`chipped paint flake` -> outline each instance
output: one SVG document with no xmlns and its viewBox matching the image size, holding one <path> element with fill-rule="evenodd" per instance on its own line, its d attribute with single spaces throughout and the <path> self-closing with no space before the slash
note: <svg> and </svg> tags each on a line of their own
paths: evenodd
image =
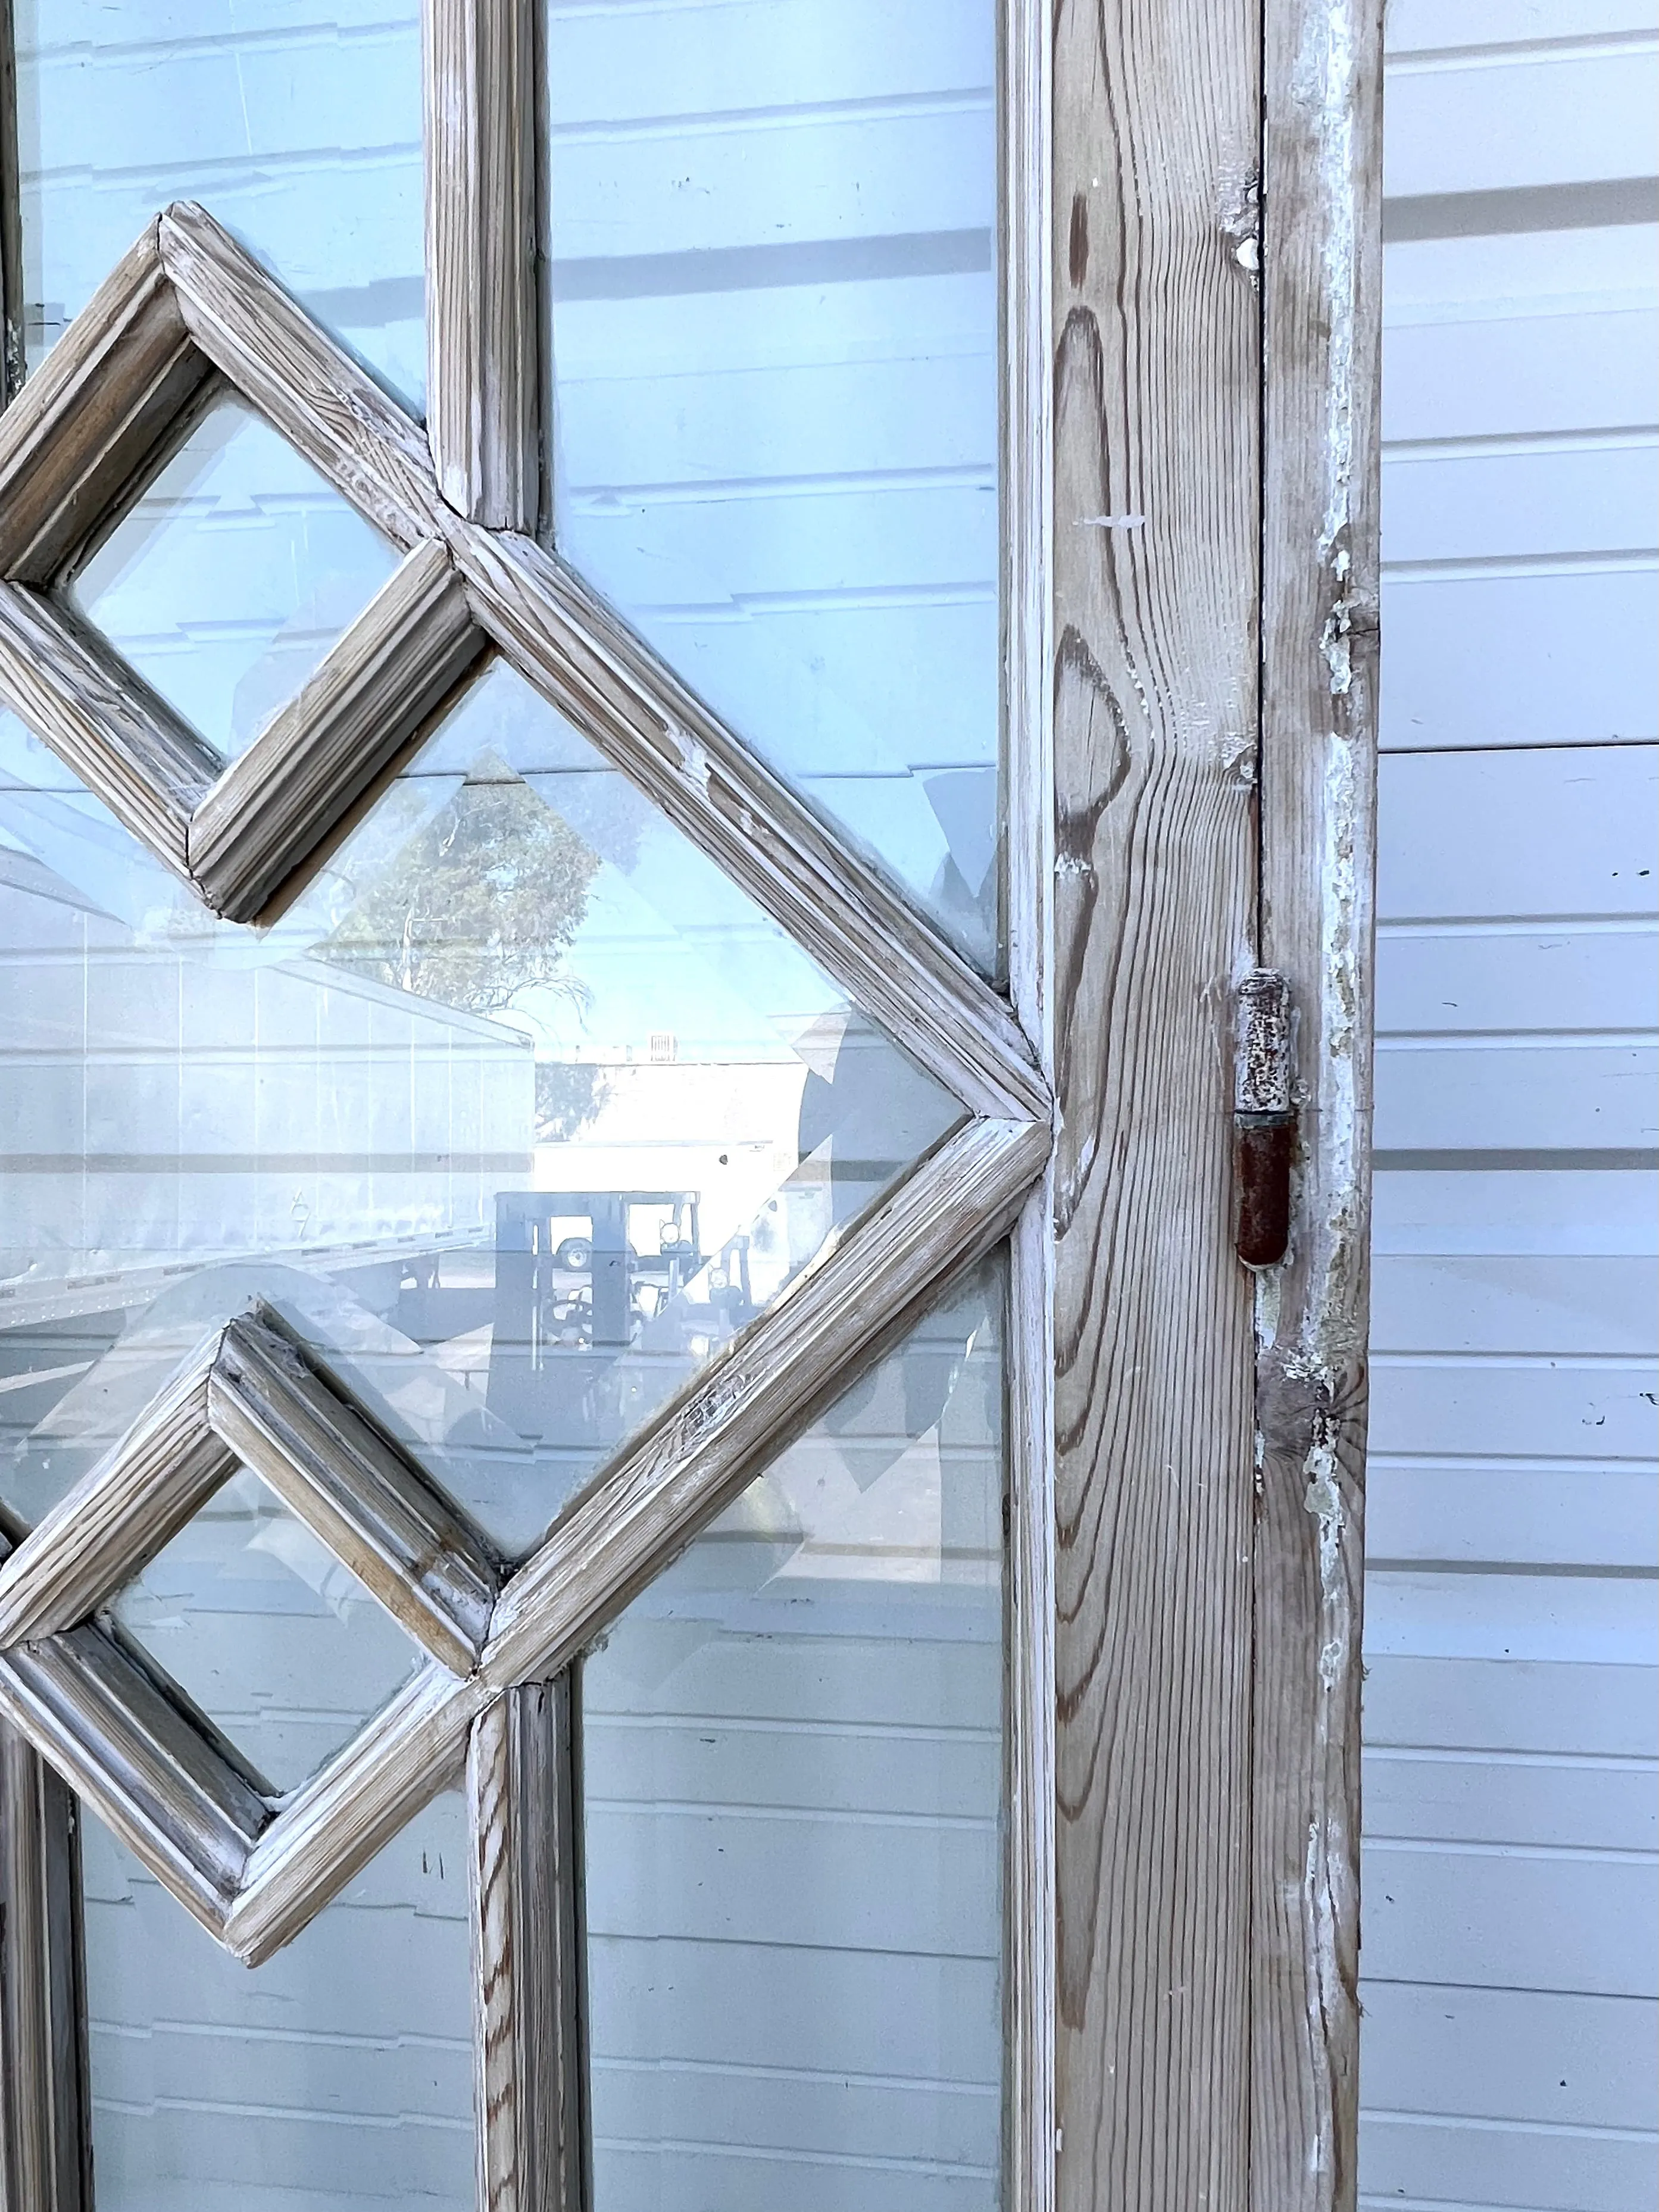
<svg viewBox="0 0 1659 2212">
<path fill-rule="evenodd" d="M 710 762 L 705 748 L 698 739 L 677 726 L 671 725 L 668 732 L 679 754 L 681 766 L 686 774 L 706 794 L 709 791 Z"/>
</svg>

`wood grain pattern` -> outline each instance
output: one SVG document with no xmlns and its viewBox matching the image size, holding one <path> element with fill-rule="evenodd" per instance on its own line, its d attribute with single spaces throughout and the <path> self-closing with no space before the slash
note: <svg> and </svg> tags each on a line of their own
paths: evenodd
<svg viewBox="0 0 1659 2212">
<path fill-rule="evenodd" d="M 0 1566 L 0 1650 L 35 1640 L 85 1620 L 155 1556 L 236 1468 L 235 1455 L 209 1428 L 208 1376 L 220 1341 L 216 1331 L 188 1358 L 131 1430 L 45 1516 Z"/>
<path fill-rule="evenodd" d="M 21 1735 L 0 1722 L 0 2212 L 92 2212 L 89 2115 L 77 1811 L 70 1791 Z"/>
<path fill-rule="evenodd" d="M 1261 961 L 1286 975 L 1299 1016 L 1300 1176 L 1293 1249 L 1258 1297 L 1258 1419 L 1262 1445 L 1255 1554 L 1251 2197 L 1255 2212 L 1344 2212 L 1356 2195 L 1361 1602 L 1369 1285 L 1369 1174 L 1378 559 L 1382 10 L 1377 0 L 1267 0 L 1263 262 L 1265 395 Z"/>
<path fill-rule="evenodd" d="M 462 1680 L 433 1663 L 282 1808 L 250 1851 L 220 1939 L 252 1965 L 289 1941 L 440 1787 L 461 1756 L 468 1729 L 492 1696 L 526 1680 L 544 1680 L 568 1662 L 769 1458 L 908 1326 L 915 1311 L 1005 1231 L 1048 1157 L 1049 1134 L 1042 1124 L 975 1122 L 948 1139 L 886 1203 L 860 1222 L 664 1415 L 639 1445 L 597 1481 L 500 1595 L 478 1670 Z"/>
<path fill-rule="evenodd" d="M 490 1689 L 477 1676 L 461 1683 L 435 1662 L 420 1674 L 352 1741 L 286 1804 L 246 1857 L 238 1894 L 218 1929 L 221 1941 L 248 1966 L 258 1965 L 294 1938 L 412 1816 L 459 1774 L 471 1723 L 489 1699 Z"/>
<path fill-rule="evenodd" d="M 157 227 L 153 224 L 123 258 L 0 420 L 0 574 L 42 585 L 54 580 L 88 547 L 112 508 L 133 494 L 212 374 L 212 365 L 191 344 L 161 258 Z"/>
<path fill-rule="evenodd" d="M 25 303 L 26 291 L 20 185 L 21 155 L 17 64 L 14 0 L 0 0 L 0 410 L 20 392 L 26 375 Z"/>
<path fill-rule="evenodd" d="M 271 1815 L 252 1777 L 230 1763 L 201 1716 L 165 1694 L 134 1656 L 89 1623 L 0 1656 L 0 1714 L 21 1733 L 164 1884 L 214 1934 L 222 1937 L 230 1902 L 240 1887 L 252 1845 Z"/>
<path fill-rule="evenodd" d="M 1048 1115 L 1048 1091 L 1008 1006 L 708 712 L 571 571 L 526 538 L 458 532 L 453 547 L 477 617 L 526 676 L 828 970 L 854 1000 L 972 1110 L 989 1116 Z"/>
<path fill-rule="evenodd" d="M 888 1346 L 953 1272 L 973 1262 L 1008 1226 L 1049 1152 L 1048 1132 L 1042 1124 L 979 1121 L 958 1130 L 716 1360 L 630 1451 L 583 1493 L 501 1593 L 483 1658 L 485 1677 L 501 1686 L 555 1671 L 571 1659 L 815 1413 Z"/>
<path fill-rule="evenodd" d="M 259 1475 L 425 1648 L 455 1675 L 470 1674 L 483 1644 L 500 1578 L 496 1563 L 482 1540 L 399 1449 L 381 1435 L 275 1323 L 267 1310 L 228 1323 L 207 1384 L 207 1416 L 235 1458 Z"/>
<path fill-rule="evenodd" d="M 296 306 L 274 281 L 203 209 L 192 203 L 174 203 L 159 218 L 159 251 L 185 326 L 198 348 L 360 513 L 406 552 L 428 538 L 441 536 L 450 513 L 439 496 L 423 434 L 398 405 Z"/>
<path fill-rule="evenodd" d="M 532 0 L 424 0 L 428 429 L 437 477 L 445 497 L 460 515 L 494 529 L 535 530 L 540 485 L 536 162 L 536 13 Z"/>
<path fill-rule="evenodd" d="M 577 1737 L 579 1706 L 571 1671 L 552 1680 L 507 1690 L 490 1703 L 473 1724 L 468 1753 L 467 1788 L 471 1842 L 471 1888 L 480 2205 L 491 2212 L 580 2212 L 585 2199 L 580 1917 L 580 1853 Z"/>
<path fill-rule="evenodd" d="M 1000 88 L 1001 116 L 1003 713 L 1007 805 L 1006 915 L 1009 989 L 1014 1009 L 1046 1079 L 1053 1075 L 1054 760 L 1050 683 L 1053 447 L 1049 261 L 1052 165 L 1049 11 L 1041 0 L 1009 0 L 1001 10 Z M 1054 2201 L 1056 2017 L 1054 1239 L 1052 1160 L 1023 1211 L 1011 1238 L 1008 1414 L 1006 1782 L 1008 1833 L 1005 1910 L 1007 2065 L 1006 2202 L 1020 2212 L 1050 2212 Z"/>
<path fill-rule="evenodd" d="M 217 757 L 159 696 L 95 633 L 40 592 L 19 584 L 0 582 L 0 696 L 157 858 L 176 872 L 185 875 L 188 830 L 191 811 L 220 769 Z"/>
<path fill-rule="evenodd" d="M 209 908 L 233 921 L 253 921 L 309 862 L 338 822 L 384 771 L 483 650 L 484 639 L 471 620 L 464 592 L 442 544 L 428 540 L 409 556 L 288 704 L 205 794 L 188 825 L 187 852 L 191 876 Z"/>
<path fill-rule="evenodd" d="M 1251 957 L 1258 547 L 1258 354 L 1251 206 L 1260 115 L 1260 52 L 1254 11 L 1186 0 L 1139 12 L 1062 0 L 1054 17 L 1054 734 L 1058 846 L 1054 987 L 1060 1127 L 1055 1174 L 1058 1802 L 1058 2203 L 1072 2212 L 1121 2205 L 1143 2212 L 1243 2212 L 1248 2192 L 1251 1346 L 1249 1285 L 1230 1248 L 1227 1038 L 1231 975 Z"/>
</svg>

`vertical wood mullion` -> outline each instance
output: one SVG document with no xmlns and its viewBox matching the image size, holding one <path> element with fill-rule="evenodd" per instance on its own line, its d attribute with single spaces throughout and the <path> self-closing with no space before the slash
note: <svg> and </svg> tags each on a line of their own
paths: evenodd
<svg viewBox="0 0 1659 2212">
<path fill-rule="evenodd" d="M 1042 0 L 1001 0 L 999 27 L 1001 579 L 1003 770 L 1008 828 L 1003 889 L 1010 998 L 1046 1078 L 1053 1073 L 1049 989 L 1054 854 L 1053 752 L 1048 680 L 1052 425 L 1049 340 L 1050 137 L 1048 9 Z M 1052 2212 L 1055 2179 L 1054 1383 L 1052 1182 L 1046 1173 L 1013 1231 L 1009 1280 L 1006 1760 L 1008 1833 L 1006 1896 L 1007 2092 L 1006 2199 L 1012 2212 Z"/>
<path fill-rule="evenodd" d="M 582 2212 L 588 2195 L 581 1944 L 578 1684 L 569 1668 L 550 1681 L 525 1684 L 501 1693 L 474 1723 L 468 1754 L 475 2060 L 479 2156 L 479 2212 Z"/>
<path fill-rule="evenodd" d="M 1055 1188 L 1058 2203 L 1063 2211 L 1244 2212 L 1249 2193 L 1250 1947 L 1249 1884 L 1254 1369 L 1250 1285 L 1231 1249 L 1228 1064 L 1230 981 L 1251 958 L 1255 902 L 1260 344 L 1253 191 L 1261 123 L 1260 11 L 1251 0 L 1167 0 L 1141 9 L 1059 0 L 1054 15 L 1054 726 L 1056 829 L 1054 1012 L 1058 1107 Z"/>
<path fill-rule="evenodd" d="M 428 336 L 427 427 L 435 471 L 444 497 L 459 514 L 491 528 L 533 531 L 540 503 L 535 0 L 424 0 L 426 264 Z"/>
<path fill-rule="evenodd" d="M 0 1723 L 0 2212 L 91 2212 L 92 2198 L 77 1807 L 70 1790 L 15 1730 Z"/>
<path fill-rule="evenodd" d="M 26 373 L 26 342 L 21 199 L 20 119 L 14 0 L 0 0 L 0 409 L 3 409 L 21 388 Z"/>
<path fill-rule="evenodd" d="M 1291 1250 L 1258 1298 L 1258 1412 L 1261 1468 L 1256 1534 L 1253 1837 L 1252 2203 L 1257 2212 L 1339 2212 L 1354 2203 L 1358 2112 L 1360 1645 L 1368 1334 L 1372 896 L 1375 840 L 1381 289 L 1381 0 L 1266 0 L 1262 282 L 1265 350 L 1261 962 L 1286 976 L 1299 1022 L 1300 1172 Z"/>
</svg>

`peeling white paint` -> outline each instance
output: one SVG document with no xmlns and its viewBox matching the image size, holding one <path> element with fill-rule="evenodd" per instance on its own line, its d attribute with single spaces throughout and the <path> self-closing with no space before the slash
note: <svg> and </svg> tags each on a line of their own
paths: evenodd
<svg viewBox="0 0 1659 2212">
<path fill-rule="evenodd" d="M 710 763 L 705 749 L 699 740 L 677 726 L 670 725 L 668 733 L 678 750 L 682 768 L 688 775 L 706 794 L 708 790 L 710 779 Z"/>
</svg>

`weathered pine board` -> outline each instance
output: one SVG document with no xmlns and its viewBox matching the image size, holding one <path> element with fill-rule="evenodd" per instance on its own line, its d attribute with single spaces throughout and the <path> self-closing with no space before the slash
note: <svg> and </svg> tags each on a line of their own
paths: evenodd
<svg viewBox="0 0 1659 2212">
<path fill-rule="evenodd" d="M 1058 815 L 1054 991 L 1060 1129 L 1055 1160 L 1058 1820 L 1058 2203 L 1072 2212 L 1111 2204 L 1239 2211 L 1249 2202 L 1251 1336 L 1249 1284 L 1231 1249 L 1225 1046 L 1231 976 L 1249 962 L 1255 894 L 1259 364 L 1253 179 L 1261 132 L 1259 19 L 1252 9 L 1182 5 L 1124 15 L 1068 0 L 1054 15 L 1054 778 Z"/>
<path fill-rule="evenodd" d="M 424 7 L 426 240 L 428 323 L 427 427 L 440 487 L 458 513 L 493 528 L 534 529 L 540 493 L 534 64 L 538 38 L 532 0 L 427 0 Z"/>
<path fill-rule="evenodd" d="M 1287 977 L 1299 1023 L 1297 1079 L 1301 1121 L 1296 1215 L 1288 1262 L 1261 1285 L 1258 1304 L 1260 1474 L 1254 1549 L 1250 2202 L 1258 2212 L 1321 2212 L 1350 2204 L 1355 2185 L 1359 2021 L 1358 1994 L 1361 1586 L 1367 1397 L 1372 927 L 1375 845 L 1381 298 L 1382 9 L 1376 0 L 1270 0 L 1267 8 L 1262 255 L 1264 380 L 1260 962 Z"/>
</svg>

